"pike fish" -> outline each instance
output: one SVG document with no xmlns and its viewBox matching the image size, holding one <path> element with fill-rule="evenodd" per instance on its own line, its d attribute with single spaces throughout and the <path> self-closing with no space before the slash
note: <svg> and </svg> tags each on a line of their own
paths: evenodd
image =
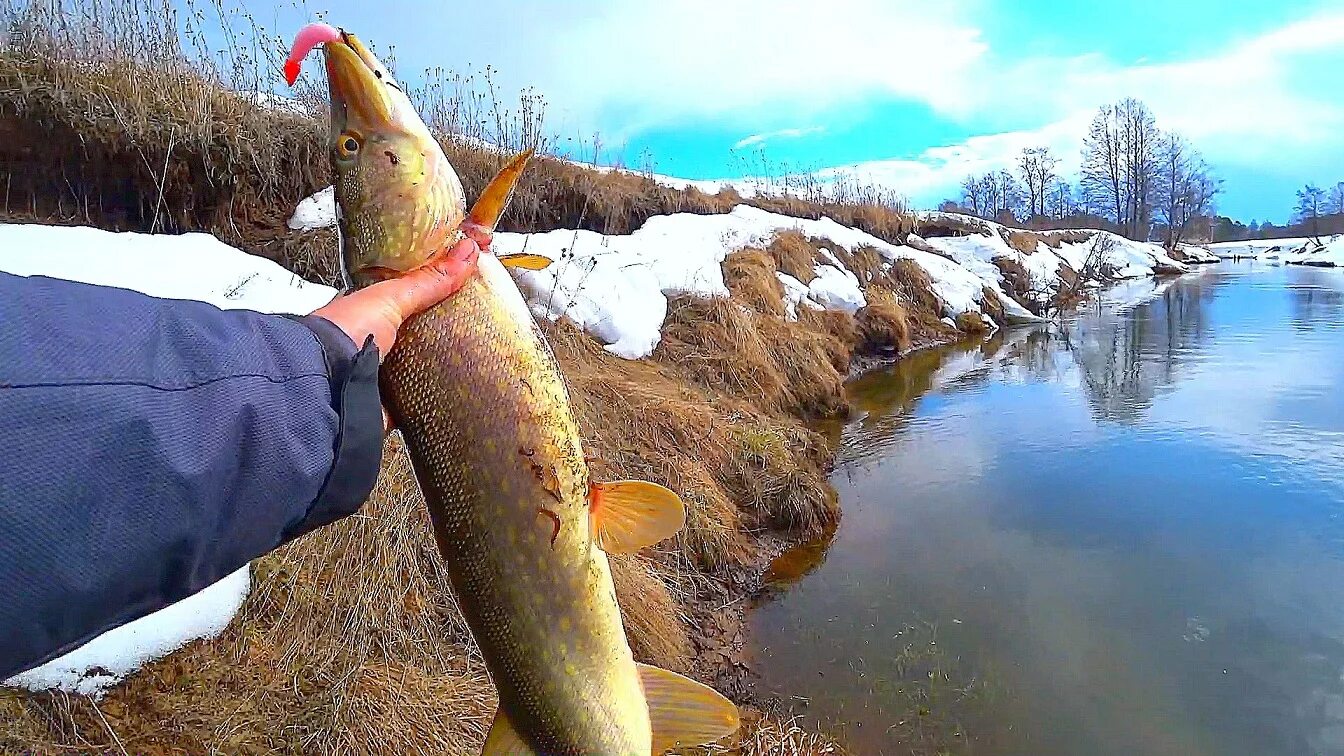
<svg viewBox="0 0 1344 756">
<path fill-rule="evenodd" d="M 384 402 L 405 440 L 455 595 L 498 691 L 500 705 L 484 746 L 484 754 L 645 755 L 716 741 L 739 727 L 737 708 L 715 690 L 675 673 L 634 662 L 624 631 L 606 554 L 630 553 L 674 535 L 685 522 L 684 504 L 668 489 L 643 481 L 592 482 L 562 374 L 506 266 L 539 269 L 551 261 L 529 254 L 500 257 L 482 253 L 478 270 L 454 296 L 406 322 L 379 375 Z M 301 31 L 285 71 L 292 84 L 304 53 L 322 44 L 333 110 L 330 139 L 344 271 L 355 287 L 406 273 L 445 251 L 473 226 L 491 231 L 503 211 L 530 154 L 516 156 L 491 183 L 470 211 L 453 168 L 394 78 L 355 36 L 323 24 Z"/>
</svg>

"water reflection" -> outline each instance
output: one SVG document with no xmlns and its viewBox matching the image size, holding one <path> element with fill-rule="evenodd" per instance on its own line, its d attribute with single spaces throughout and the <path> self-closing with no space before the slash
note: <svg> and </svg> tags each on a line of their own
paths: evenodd
<svg viewBox="0 0 1344 756">
<path fill-rule="evenodd" d="M 839 728 L 859 752 L 1126 753 L 1344 753 L 1344 393 L 1344 271 L 1228 265 L 1169 283 L 1140 282 L 1066 324 L 999 334 L 989 342 L 929 352 L 853 383 L 850 396 L 858 417 L 845 428 L 836 480 L 846 512 L 834 539 L 792 556 L 787 587 L 754 614 L 762 687 L 803 696 L 812 715 Z"/>
</svg>

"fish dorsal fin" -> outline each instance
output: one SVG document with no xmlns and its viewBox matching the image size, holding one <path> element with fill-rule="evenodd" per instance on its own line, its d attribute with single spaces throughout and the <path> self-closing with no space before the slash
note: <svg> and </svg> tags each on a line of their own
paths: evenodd
<svg viewBox="0 0 1344 756">
<path fill-rule="evenodd" d="M 714 742 L 736 731 L 740 723 L 737 706 L 710 687 L 675 673 L 645 664 L 637 664 L 649 711 L 652 733 L 653 755 L 658 756 L 673 748 L 703 745 Z"/>
<path fill-rule="evenodd" d="M 498 710 L 483 747 L 482 756 L 535 756 L 538 752 L 527 744 L 522 737 L 512 725 L 502 710 Z"/>
<path fill-rule="evenodd" d="M 674 535 L 684 526 L 686 514 L 684 505 L 675 493 L 660 485 L 644 481 L 618 481 L 591 484 L 589 492 L 590 515 L 594 539 L 598 547 L 611 554 L 630 554 Z"/>
<path fill-rule="evenodd" d="M 532 155 L 532 150 L 528 149 L 512 158 L 489 183 L 482 192 L 464 220 L 462 225 L 473 225 L 492 233 L 508 204 L 524 168 Z"/>
<path fill-rule="evenodd" d="M 552 264 L 553 260 L 542 255 L 527 253 L 516 253 L 497 257 L 499 261 L 506 267 L 530 270 L 542 270 Z"/>
</svg>

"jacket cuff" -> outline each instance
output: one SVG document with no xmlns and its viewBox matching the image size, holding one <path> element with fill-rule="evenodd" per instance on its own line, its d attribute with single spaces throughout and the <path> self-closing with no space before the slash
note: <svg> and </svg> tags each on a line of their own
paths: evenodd
<svg viewBox="0 0 1344 756">
<path fill-rule="evenodd" d="M 371 335 L 357 352 L 354 343 L 338 326 L 319 316 L 286 316 L 307 326 L 316 336 L 323 349 L 330 383 L 332 404 L 339 418 L 333 463 L 316 500 L 305 517 L 285 533 L 285 541 L 291 540 L 358 511 L 373 489 L 380 471 L 383 443 L 383 420 L 378 384 L 379 352 Z"/>
</svg>

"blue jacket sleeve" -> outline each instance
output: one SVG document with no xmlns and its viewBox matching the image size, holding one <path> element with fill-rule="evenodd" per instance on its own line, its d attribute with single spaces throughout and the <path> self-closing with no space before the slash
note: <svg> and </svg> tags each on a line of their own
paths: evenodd
<svg viewBox="0 0 1344 756">
<path fill-rule="evenodd" d="M 0 680 L 61 655 L 105 631 L 165 607 L 205 587 L 291 539 L 357 510 L 374 486 L 381 455 L 382 425 L 377 386 L 378 352 L 370 339 L 359 350 L 342 331 L 323 319 L 220 310 L 204 303 L 157 299 L 134 292 L 40 277 L 23 278 L 0 273 Z"/>
</svg>

